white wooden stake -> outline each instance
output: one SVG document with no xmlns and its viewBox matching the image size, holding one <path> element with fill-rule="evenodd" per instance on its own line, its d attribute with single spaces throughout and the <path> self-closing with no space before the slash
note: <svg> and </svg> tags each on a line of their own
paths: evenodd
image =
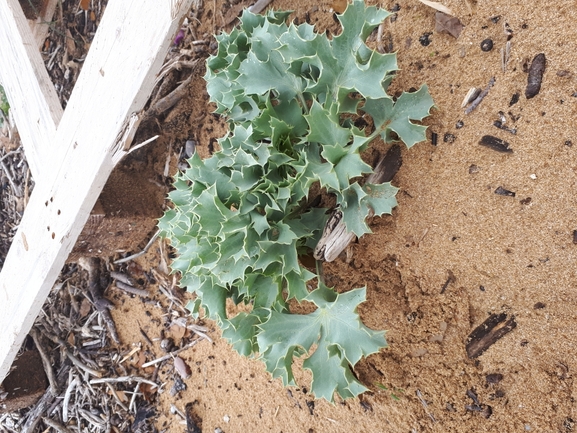
<svg viewBox="0 0 577 433">
<path fill-rule="evenodd" d="M 125 143 L 120 137 L 131 138 L 126 127 L 131 119 L 144 105 L 152 89 L 156 74 L 160 69 L 169 46 L 180 25 L 180 19 L 190 7 L 192 0 L 110 0 L 66 110 L 56 133 L 54 144 L 56 149 L 61 149 L 44 161 L 50 168 L 42 182 L 36 185 L 0 275 L 0 382 L 4 379 L 22 342 L 30 329 L 87 219 Z M 7 57 L 3 61 L 22 61 L 21 57 Z"/>
<path fill-rule="evenodd" d="M 63 111 L 54 87 L 50 79 L 27 21 L 17 0 L 0 0 L 0 82 L 6 91 L 10 104 L 12 113 L 16 122 L 33 177 L 38 184 L 42 179 L 43 167 L 47 167 L 48 157 L 54 153 L 53 142 L 57 127 L 62 116 Z"/>
</svg>

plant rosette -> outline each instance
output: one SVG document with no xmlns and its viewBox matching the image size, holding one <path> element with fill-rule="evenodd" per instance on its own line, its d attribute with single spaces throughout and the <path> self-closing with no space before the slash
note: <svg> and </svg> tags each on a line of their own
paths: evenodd
<svg viewBox="0 0 577 433">
<path fill-rule="evenodd" d="M 311 392 L 317 397 L 333 401 L 335 392 L 343 398 L 354 397 L 368 389 L 353 376 L 351 368 L 362 358 L 387 346 L 383 331 L 373 331 L 362 324 L 356 307 L 365 300 L 365 287 L 340 294 L 325 285 L 299 262 L 299 255 L 312 251 L 318 241 L 326 220 L 327 209 L 306 206 L 310 188 L 315 183 L 335 197 L 348 230 L 359 236 L 371 232 L 365 220 L 371 209 L 375 215 L 391 214 L 397 189 L 389 183 L 362 186 L 353 179 L 373 171 L 360 155 L 377 136 L 388 143 L 400 138 L 408 148 L 425 139 L 426 127 L 415 123 L 428 115 L 433 103 L 426 86 L 393 100 L 386 91 L 397 69 L 396 54 L 380 54 L 364 44 L 368 36 L 389 14 L 386 10 L 366 6 L 362 0 L 355 0 L 339 18 L 342 33 L 332 38 L 316 33 L 310 24 L 285 24 L 290 12 L 271 11 L 265 16 L 244 11 L 239 28 L 217 36 L 218 52 L 207 60 L 206 82 L 211 101 L 216 104 L 216 112 L 228 118 L 229 133 L 218 141 L 221 149 L 203 161 L 196 153 L 189 161 L 189 168 L 177 175 L 169 197 L 174 206 L 158 221 L 161 232 L 178 252 L 171 268 L 181 275 L 181 285 L 197 295 L 188 308 L 197 316 L 202 307 L 206 316 L 217 321 L 226 339 L 244 356 L 258 355 L 274 377 L 280 377 L 285 385 L 295 385 L 292 367 L 294 357 L 306 357 L 302 366 L 312 372 Z M 312 302 L 317 309 L 309 314 L 292 314 L 289 307 L 291 300 Z M 227 316 L 226 300 L 249 305 L 249 311 Z M 371 116 L 372 131 L 361 130 L 354 125 L 355 116 Z"/>
</svg>

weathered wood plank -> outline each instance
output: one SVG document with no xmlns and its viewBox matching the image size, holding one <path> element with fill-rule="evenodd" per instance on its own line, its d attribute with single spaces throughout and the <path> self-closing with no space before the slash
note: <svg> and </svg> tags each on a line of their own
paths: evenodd
<svg viewBox="0 0 577 433">
<path fill-rule="evenodd" d="M 55 147 L 65 150 L 55 155 L 47 162 L 51 169 L 46 181 L 36 185 L 0 275 L 0 359 L 0 381 L 5 377 L 20 346 L 42 306 L 118 158 L 120 144 L 116 138 L 124 131 L 123 125 L 143 107 L 152 89 L 156 73 L 160 70 L 168 48 L 180 24 L 180 19 L 190 6 L 193 0 L 173 0 L 169 2 L 154 0 L 111 0 L 107 8 L 55 137 Z"/>
<path fill-rule="evenodd" d="M 18 128 L 33 177 L 38 183 L 42 178 L 42 173 L 50 156 L 54 151 L 52 143 L 63 112 L 54 87 L 49 77 L 35 41 L 31 33 L 29 25 L 17 0 L 0 0 L 0 58 L 2 62 L 0 68 L 0 80 L 7 94 L 11 106 L 11 110 Z"/>
<path fill-rule="evenodd" d="M 37 47 L 41 49 L 48 34 L 49 28 L 49 23 L 52 21 L 58 0 L 43 0 L 43 9 L 41 12 L 41 16 L 36 19 L 35 21 L 29 20 L 29 24 L 31 31 L 33 37 L 35 41 Z"/>
</svg>

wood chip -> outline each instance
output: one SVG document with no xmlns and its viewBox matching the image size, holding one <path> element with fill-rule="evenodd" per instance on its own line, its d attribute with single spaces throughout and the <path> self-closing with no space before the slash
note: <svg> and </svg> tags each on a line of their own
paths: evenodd
<svg viewBox="0 0 577 433">
<path fill-rule="evenodd" d="M 313 255 L 315 259 L 329 262 L 334 261 L 356 236 L 352 233 L 347 231 L 345 224 L 342 220 L 342 212 L 337 209 L 330 217 L 325 225 L 322 236 L 315 248 Z M 394 176 L 398 171 L 402 163 L 400 147 L 397 145 L 393 145 L 377 165 L 372 174 L 368 176 L 367 183 L 376 184 L 383 183 L 391 181 Z M 369 217 L 373 215 L 371 210 Z"/>
<path fill-rule="evenodd" d="M 448 15 L 454 16 L 454 14 L 451 9 L 445 6 L 441 3 L 427 0 L 418 0 L 422 3 L 436 10 L 444 13 Z"/>
<path fill-rule="evenodd" d="M 542 80 L 546 65 L 546 58 L 544 54 L 540 53 L 534 57 L 531 64 L 529 68 L 528 79 L 528 83 L 525 91 L 525 95 L 528 100 L 534 97 L 540 92 Z"/>
<path fill-rule="evenodd" d="M 514 151 L 509 147 L 509 143 L 499 138 L 489 135 L 484 135 L 479 142 L 480 145 L 487 147 L 498 152 L 505 153 L 511 153 Z"/>
<path fill-rule="evenodd" d="M 466 346 L 466 351 L 469 358 L 473 359 L 478 357 L 484 353 L 487 349 L 505 335 L 513 330 L 517 325 L 513 316 L 508 317 L 506 313 L 502 313 L 498 314 L 492 314 L 481 324 L 472 331 L 468 338 Z"/>
</svg>

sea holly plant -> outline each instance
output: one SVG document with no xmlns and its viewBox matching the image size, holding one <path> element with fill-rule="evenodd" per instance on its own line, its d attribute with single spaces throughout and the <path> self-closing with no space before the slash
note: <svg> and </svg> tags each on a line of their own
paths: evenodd
<svg viewBox="0 0 577 433">
<path fill-rule="evenodd" d="M 388 142 L 400 139 L 409 147 L 425 139 L 425 127 L 412 122 L 426 117 L 433 104 L 426 85 L 414 93 L 404 93 L 395 100 L 386 91 L 397 69 L 396 54 L 380 54 L 364 44 L 368 36 L 389 14 L 386 10 L 365 6 L 362 0 L 354 0 L 340 17 L 341 33 L 332 38 L 316 33 L 312 25 L 285 24 L 290 12 L 270 12 L 265 16 L 244 11 L 239 28 L 217 36 L 218 51 L 207 60 L 206 86 L 217 111 L 228 119 L 229 131 L 219 142 L 220 149 L 205 161 L 195 154 L 189 161 L 189 168 L 177 175 L 170 198 L 174 205 L 158 222 L 162 233 L 178 252 L 171 269 L 180 273 L 182 285 L 197 296 L 189 307 L 196 316 L 202 307 L 205 315 L 219 322 L 223 335 L 241 355 L 260 357 L 274 377 L 281 377 L 285 385 L 295 384 L 292 365 L 295 357 L 305 357 L 303 367 L 312 371 L 312 391 L 316 397 L 333 401 L 335 392 L 343 398 L 353 397 L 368 389 L 353 375 L 352 368 L 360 359 L 387 346 L 383 331 L 373 331 L 362 324 L 356 309 L 365 299 L 364 287 L 340 294 L 325 285 L 314 270 L 305 268 L 298 258 L 314 249 L 327 219 L 327 210 L 310 206 L 310 188 L 316 184 L 335 198 L 348 230 L 360 236 L 371 231 L 364 221 L 371 211 L 376 215 L 391 213 L 397 189 L 388 183 L 378 185 L 360 184 L 356 180 L 373 169 L 361 159 L 361 154 L 377 136 Z M 317 308 L 310 314 L 293 314 L 291 305 L 306 301 Z M 228 316 L 226 301 L 249 306 L 240 313 Z M 363 130 L 354 125 L 361 116 L 370 126 Z"/>
</svg>

